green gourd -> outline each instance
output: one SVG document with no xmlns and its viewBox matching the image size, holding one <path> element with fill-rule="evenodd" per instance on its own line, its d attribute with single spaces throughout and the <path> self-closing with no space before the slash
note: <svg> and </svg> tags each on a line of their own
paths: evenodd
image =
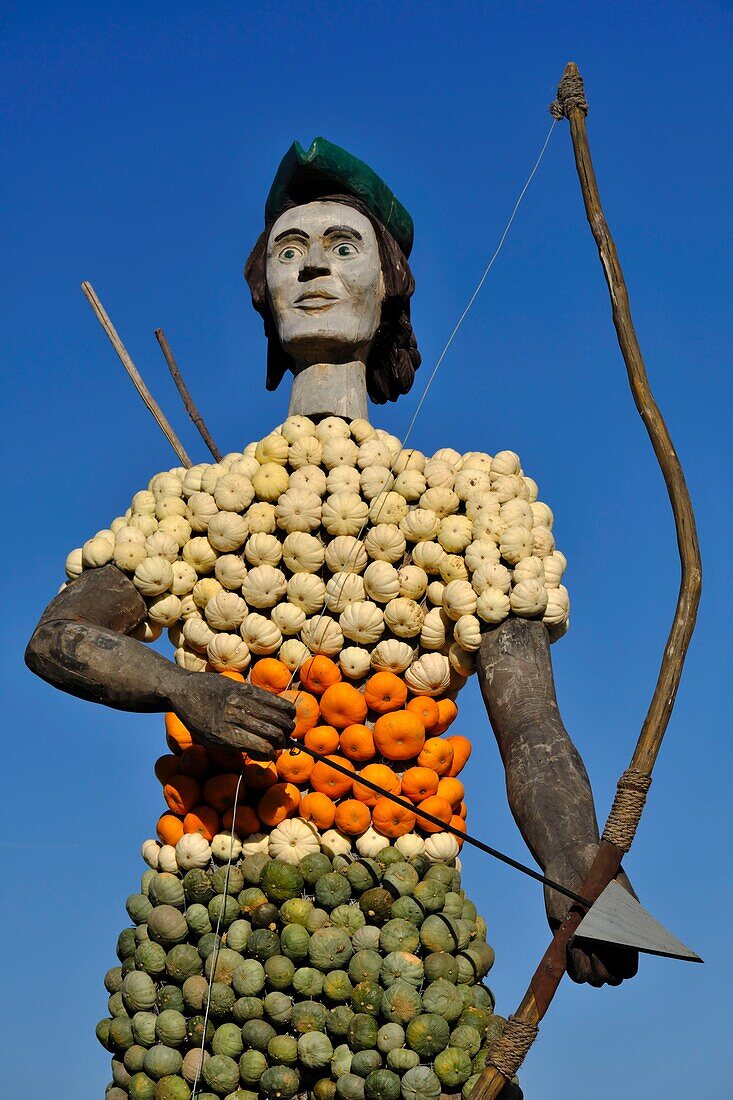
<svg viewBox="0 0 733 1100">
<path fill-rule="evenodd" d="M 418 929 L 412 922 L 399 918 L 392 918 L 384 924 L 380 933 L 379 946 L 381 951 L 386 954 L 392 951 L 398 951 L 415 952 L 419 946 L 420 940 Z"/>
<path fill-rule="evenodd" d="M 434 1071 L 443 1086 L 452 1092 L 463 1085 L 471 1075 L 472 1071 L 471 1059 L 466 1051 L 452 1046 L 448 1047 L 436 1055 L 433 1064 Z"/>
<path fill-rule="evenodd" d="M 224 1096 L 236 1089 L 239 1084 L 239 1067 L 237 1062 L 232 1058 L 225 1055 L 213 1055 L 203 1063 L 202 1074 L 205 1082 L 216 1095 Z"/>
<path fill-rule="evenodd" d="M 266 1051 L 269 1043 L 276 1033 L 275 1028 L 265 1020 L 261 1019 L 252 1019 L 243 1025 L 241 1029 L 241 1036 L 245 1048 L 252 1048 L 263 1052 Z"/>
<path fill-rule="evenodd" d="M 269 901 L 280 902 L 299 896 L 302 892 L 304 885 L 303 876 L 298 868 L 281 860 L 273 860 L 263 868 L 259 881 L 259 886 L 265 893 Z"/>
<path fill-rule="evenodd" d="M 298 1055 L 298 1042 L 293 1036 L 287 1035 L 276 1035 L 270 1040 L 267 1050 L 268 1056 L 273 1063 L 284 1065 L 293 1066 L 297 1065 Z"/>
<path fill-rule="evenodd" d="M 214 1054 L 224 1055 L 238 1059 L 243 1052 L 243 1044 L 241 1028 L 231 1022 L 227 1022 L 220 1025 L 216 1030 L 212 1041 L 211 1048 Z"/>
<path fill-rule="evenodd" d="M 440 1100 L 442 1089 L 440 1081 L 436 1075 L 428 1066 L 418 1065 L 406 1072 L 402 1078 L 401 1089 L 403 1100 Z"/>
<path fill-rule="evenodd" d="M 171 948 L 166 957 L 166 974 L 175 982 L 182 985 L 185 980 L 192 975 L 201 974 L 203 967 L 203 962 L 196 949 L 191 945 L 181 943 Z"/>
<path fill-rule="evenodd" d="M 310 939 L 308 946 L 308 956 L 311 964 L 318 969 L 324 971 L 341 968 L 347 964 L 353 952 L 351 940 L 346 932 L 338 928 L 323 928 L 314 932 Z"/>
<path fill-rule="evenodd" d="M 369 1074 L 365 1081 L 365 1100 L 399 1100 L 401 1093 L 401 1081 L 399 1076 L 394 1072 L 388 1069 L 377 1069 Z"/>
<path fill-rule="evenodd" d="M 160 1013 L 157 1018 L 155 1031 L 157 1040 L 167 1046 L 178 1047 L 186 1040 L 186 1017 L 176 1010 L 168 1009 Z"/>
<path fill-rule="evenodd" d="M 239 1059 L 239 1073 L 241 1081 L 246 1085 L 257 1086 L 262 1075 L 268 1067 L 268 1061 L 264 1054 L 259 1050 L 251 1049 L 244 1052 Z M 271 1042 L 275 1042 L 274 1038 Z"/>
<path fill-rule="evenodd" d="M 296 1095 L 300 1087 L 300 1078 L 298 1073 L 294 1068 L 283 1066 L 274 1066 L 267 1069 L 263 1074 L 260 1080 L 260 1092 L 268 1100 L 289 1100 Z"/>
<path fill-rule="evenodd" d="M 417 1052 L 424 1059 L 430 1060 L 437 1054 L 448 1046 L 450 1035 L 449 1025 L 444 1018 L 434 1013 L 423 1013 L 407 1023 L 406 1032 L 406 1039 L 409 1047 Z"/>
<path fill-rule="evenodd" d="M 417 989 L 403 979 L 397 979 L 385 992 L 383 996 L 381 1010 L 382 1015 L 387 1021 L 399 1023 L 405 1025 L 420 1013 L 422 1005 L 420 994 Z"/>
<path fill-rule="evenodd" d="M 298 1040 L 298 1056 L 303 1066 L 310 1070 L 323 1068 L 329 1064 L 333 1055 L 333 1046 L 327 1035 L 322 1032 L 310 1031 L 300 1036 Z"/>
<path fill-rule="evenodd" d="M 165 1076 L 177 1074 L 181 1070 L 183 1059 L 181 1053 L 176 1049 L 160 1044 L 156 1044 L 147 1051 L 144 1062 L 144 1072 L 156 1081 Z"/>
</svg>

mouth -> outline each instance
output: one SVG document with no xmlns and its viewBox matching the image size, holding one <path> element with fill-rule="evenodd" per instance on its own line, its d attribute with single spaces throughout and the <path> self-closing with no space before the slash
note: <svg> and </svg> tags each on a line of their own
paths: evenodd
<svg viewBox="0 0 733 1100">
<path fill-rule="evenodd" d="M 339 300 L 337 296 L 325 290 L 315 288 L 306 291 L 296 298 L 294 302 L 295 307 L 307 311 L 320 311 L 328 308 L 335 302 Z"/>
</svg>

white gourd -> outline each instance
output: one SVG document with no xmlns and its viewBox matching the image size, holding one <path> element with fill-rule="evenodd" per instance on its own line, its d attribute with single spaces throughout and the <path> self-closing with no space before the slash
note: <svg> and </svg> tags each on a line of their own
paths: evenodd
<svg viewBox="0 0 733 1100">
<path fill-rule="evenodd" d="M 364 546 L 370 558 L 393 564 L 403 558 L 406 547 L 405 536 L 395 524 L 389 523 L 380 523 L 370 529 L 364 540 Z"/>
<path fill-rule="evenodd" d="M 367 439 L 376 438 L 376 431 L 367 419 L 363 418 L 356 418 L 350 422 L 350 433 L 359 445 L 363 444 Z"/>
<path fill-rule="evenodd" d="M 275 510 L 276 522 L 279 528 L 287 533 L 298 532 L 310 532 L 317 529 L 320 525 L 322 508 L 321 499 L 317 494 L 307 489 L 292 488 L 283 493 L 279 498 Z"/>
<path fill-rule="evenodd" d="M 200 491 L 189 496 L 186 511 L 186 518 L 194 532 L 201 533 L 207 530 L 210 519 L 220 511 L 214 498 L 211 494 Z"/>
<path fill-rule="evenodd" d="M 554 515 L 551 508 L 545 503 L 540 501 L 535 501 L 529 505 L 533 518 L 534 525 L 543 526 L 551 531 L 554 523 Z"/>
<path fill-rule="evenodd" d="M 178 870 L 175 847 L 171 845 L 163 845 L 160 849 L 158 855 L 158 870 L 165 873 L 176 874 Z"/>
<path fill-rule="evenodd" d="M 518 474 L 521 467 L 519 455 L 512 451 L 504 450 L 495 454 L 491 463 L 491 470 L 492 480 L 504 475 L 514 475 Z"/>
<path fill-rule="evenodd" d="M 193 597 L 192 592 L 189 592 L 180 597 L 181 601 L 181 620 L 184 621 L 191 617 L 200 617 L 200 612 Z"/>
<path fill-rule="evenodd" d="M 283 821 L 270 833 L 268 850 L 271 858 L 280 860 L 295 865 L 308 855 L 318 853 L 320 849 L 320 843 L 316 829 L 308 822 L 299 818 L 291 818 Z"/>
<path fill-rule="evenodd" d="M 371 652 L 371 667 L 376 671 L 389 671 L 399 675 L 410 666 L 415 656 L 415 651 L 408 643 L 394 639 L 388 639 L 377 644 Z"/>
<path fill-rule="evenodd" d="M 327 492 L 331 494 L 345 492 L 360 494 L 361 480 L 360 472 L 354 467 L 344 465 L 340 465 L 332 468 L 329 472 L 327 479 Z"/>
<path fill-rule="evenodd" d="M 269 565 L 261 565 L 250 569 L 242 586 L 242 592 L 247 604 L 258 609 L 272 607 L 284 597 L 288 586 L 286 578 L 282 571 Z"/>
<path fill-rule="evenodd" d="M 321 462 L 323 451 L 320 443 L 315 436 L 303 436 L 289 445 L 288 463 L 294 471 L 310 465 L 318 466 Z"/>
<path fill-rule="evenodd" d="M 113 551 L 112 560 L 117 567 L 126 573 L 134 573 L 137 568 L 148 557 L 145 544 L 136 543 L 131 540 L 117 540 Z M 67 564 L 67 576 L 71 576 Z M 81 559 L 81 550 L 79 554 Z"/>
<path fill-rule="evenodd" d="M 406 861 L 415 856 L 419 855 L 424 851 L 425 843 L 424 839 L 416 833 L 413 832 L 404 834 L 396 839 L 395 846 L 401 853 Z"/>
<path fill-rule="evenodd" d="M 257 532 L 248 537 L 244 551 L 247 562 L 252 566 L 268 565 L 274 567 L 278 566 L 283 554 L 283 545 L 274 535 L 262 532 Z M 243 577 L 241 583 L 245 582 Z"/>
<path fill-rule="evenodd" d="M 210 664 L 218 671 L 242 671 L 249 666 L 251 659 L 249 647 L 238 635 L 229 633 L 220 633 L 215 636 L 207 647 L 207 657 Z"/>
<path fill-rule="evenodd" d="M 538 580 L 544 585 L 545 578 L 543 562 L 539 557 L 531 556 L 521 560 L 514 568 L 512 575 L 513 584 L 517 584 L 521 580 Z"/>
<path fill-rule="evenodd" d="M 447 555 L 439 543 L 428 540 L 421 540 L 414 545 L 411 554 L 413 563 L 424 570 L 430 576 L 439 575 L 441 564 Z"/>
<path fill-rule="evenodd" d="M 214 577 L 206 577 L 197 581 L 192 591 L 194 601 L 199 608 L 203 610 L 210 599 L 223 589 L 221 585 Z"/>
<path fill-rule="evenodd" d="M 131 507 L 133 514 L 155 514 L 156 500 L 155 496 L 151 491 L 143 490 L 136 493 L 132 498 Z"/>
<path fill-rule="evenodd" d="M 373 600 L 379 603 L 386 603 L 399 595 L 400 585 L 399 573 L 392 565 L 385 561 L 373 561 L 364 572 L 364 583 L 366 594 Z"/>
<path fill-rule="evenodd" d="M 289 602 L 281 602 L 274 607 L 271 612 L 271 620 L 283 635 L 288 636 L 298 634 L 304 625 L 306 618 L 305 612 L 300 608 Z"/>
<path fill-rule="evenodd" d="M 311 437 L 315 437 L 315 423 L 309 418 L 301 414 L 296 414 L 287 418 L 281 426 L 281 432 L 286 441 L 291 445 L 300 439 Z"/>
<path fill-rule="evenodd" d="M 368 509 L 369 520 L 373 524 L 393 524 L 398 525 L 407 513 L 409 507 L 405 498 L 395 491 L 381 492 L 371 500 Z"/>
<path fill-rule="evenodd" d="M 544 558 L 553 553 L 555 549 L 555 540 L 551 531 L 546 527 L 539 525 L 535 525 L 532 529 L 531 533 L 532 537 L 532 551 L 534 555 L 540 558 Z"/>
<path fill-rule="evenodd" d="M 501 536 L 499 546 L 502 557 L 510 564 L 516 565 L 521 559 L 532 555 L 533 547 L 532 530 L 520 525 L 515 524 L 505 528 Z"/>
<path fill-rule="evenodd" d="M 185 474 L 182 481 L 182 495 L 187 498 L 194 493 L 201 491 L 201 480 L 207 465 L 206 463 L 200 463 L 193 466 L 186 470 Z"/>
<path fill-rule="evenodd" d="M 394 487 L 395 478 L 387 466 L 376 465 L 365 468 L 360 475 L 360 485 L 361 493 L 368 502 L 380 494 L 389 491 Z"/>
<path fill-rule="evenodd" d="M 162 500 L 172 497 L 180 497 L 182 492 L 182 488 L 180 480 L 175 476 L 166 472 L 162 472 L 153 478 L 151 484 L 151 490 L 156 500 L 156 504 Z"/>
<path fill-rule="evenodd" d="M 290 488 L 306 489 L 317 494 L 319 497 L 323 497 L 327 491 L 327 478 L 324 472 L 319 466 L 313 465 L 308 465 L 298 469 L 290 475 L 289 484 Z"/>
<path fill-rule="evenodd" d="M 215 636 L 214 632 L 209 625 L 203 618 L 196 616 L 192 616 L 184 622 L 182 631 L 183 637 L 190 648 L 200 653 L 205 653 L 209 644 Z"/>
<path fill-rule="evenodd" d="M 167 559 L 159 556 L 146 558 L 136 569 L 132 581 L 143 596 L 152 597 L 159 595 L 169 590 L 173 581 L 173 572 L 171 564 Z"/>
<path fill-rule="evenodd" d="M 179 552 L 179 548 L 175 539 L 170 535 L 163 531 L 158 530 L 146 539 L 145 546 L 148 556 L 160 556 L 166 558 L 171 564 L 177 560 Z"/>
<path fill-rule="evenodd" d="M 359 451 L 357 444 L 350 438 L 332 436 L 323 444 L 322 459 L 322 464 L 329 470 L 342 466 L 355 467 Z"/>
<path fill-rule="evenodd" d="M 287 596 L 289 601 L 304 611 L 308 615 L 312 615 L 323 608 L 325 600 L 326 586 L 320 578 L 312 574 L 296 573 L 287 583 Z"/>
<path fill-rule="evenodd" d="M 460 506 L 460 499 L 454 491 L 446 487 L 428 488 L 420 499 L 420 507 L 435 512 L 440 520 L 448 516 L 457 512 Z"/>
<path fill-rule="evenodd" d="M 218 555 L 209 542 L 207 538 L 199 536 L 190 539 L 183 547 L 181 552 L 184 561 L 191 565 L 198 574 L 203 575 L 213 571 Z"/>
<path fill-rule="evenodd" d="M 473 521 L 473 532 L 475 540 L 489 540 L 493 541 L 498 545 L 506 527 L 505 523 L 501 520 L 500 516 L 486 512 L 478 515 Z"/>
<path fill-rule="evenodd" d="M 539 488 L 537 483 L 533 478 L 522 475 L 522 479 L 525 485 L 527 492 L 527 498 L 528 502 L 533 503 L 537 501 L 539 493 Z"/>
<path fill-rule="evenodd" d="M 498 547 L 491 539 L 478 539 L 469 544 L 466 548 L 464 556 L 466 565 L 471 572 L 474 572 L 484 565 L 499 562 L 500 554 Z"/>
<path fill-rule="evenodd" d="M 497 624 L 503 621 L 509 616 L 510 604 L 509 596 L 497 588 L 488 587 L 478 596 L 476 607 L 476 615 L 483 621 L 490 624 Z"/>
<path fill-rule="evenodd" d="M 159 523 L 158 530 L 166 532 L 176 539 L 179 548 L 184 547 L 191 537 L 192 531 L 190 525 L 184 516 L 170 515 L 163 518 Z"/>
<path fill-rule="evenodd" d="M 387 841 L 384 835 L 380 834 L 371 826 L 362 834 L 356 839 L 355 844 L 356 849 L 362 857 L 371 858 L 375 857 L 379 852 L 383 850 Z"/>
<path fill-rule="evenodd" d="M 449 646 L 448 657 L 451 670 L 451 676 L 449 685 L 451 690 L 459 690 L 463 686 L 463 682 L 467 677 L 475 672 L 475 653 L 467 650 L 456 641 Z"/>
<path fill-rule="evenodd" d="M 462 457 L 463 461 L 463 465 L 462 469 L 475 469 L 490 473 L 491 468 L 491 464 L 493 460 L 492 456 L 485 452 L 475 451 L 468 451 Z"/>
<path fill-rule="evenodd" d="M 414 508 L 407 513 L 400 522 L 400 529 L 408 541 L 419 543 L 435 539 L 440 527 L 440 521 L 436 513 L 431 510 L 420 508 Z"/>
<path fill-rule="evenodd" d="M 379 640 L 384 631 L 384 614 L 381 608 L 369 601 L 350 604 L 339 616 L 339 626 L 345 637 L 367 646 Z"/>
<path fill-rule="evenodd" d="M 82 561 L 84 568 L 92 568 L 101 567 L 107 564 L 113 559 L 114 553 L 114 543 L 105 537 L 95 537 L 84 542 L 82 549 Z"/>
<path fill-rule="evenodd" d="M 344 572 L 334 574 L 326 584 L 326 600 L 325 605 L 328 610 L 334 613 L 340 614 L 351 604 L 365 601 L 365 589 L 363 579 L 359 574 Z"/>
<path fill-rule="evenodd" d="M 557 551 L 542 559 L 543 563 L 545 578 L 545 584 L 547 588 L 556 588 L 560 583 L 564 573 L 565 565 L 564 560 Z"/>
<path fill-rule="evenodd" d="M 427 487 L 432 488 L 443 487 L 452 489 L 455 482 L 456 472 L 451 464 L 442 460 L 433 458 L 427 461 L 423 472 L 425 476 Z"/>
<path fill-rule="evenodd" d="M 293 638 L 289 638 L 283 643 L 278 652 L 278 658 L 291 672 L 295 672 L 299 668 L 303 662 L 312 655 L 306 645 L 299 639 Z"/>
<path fill-rule="evenodd" d="M 356 680 L 360 680 L 368 673 L 370 666 L 371 655 L 369 651 L 361 647 L 355 646 L 348 646 L 342 650 L 339 656 L 339 666 L 344 676 Z"/>
<path fill-rule="evenodd" d="M 233 469 L 217 480 L 213 493 L 217 507 L 222 511 L 240 513 L 246 510 L 254 499 L 255 491 L 251 478 L 241 473 L 236 473 Z"/>
<path fill-rule="evenodd" d="M 343 418 L 336 416 L 328 416 L 318 422 L 315 427 L 315 433 L 317 437 L 323 445 L 327 440 L 342 438 L 347 440 L 350 436 L 350 430 L 349 425 Z"/>
<path fill-rule="evenodd" d="M 331 572 L 345 572 L 362 573 L 368 563 L 368 556 L 362 543 L 353 536 L 338 536 L 329 542 L 325 550 L 325 564 Z"/>
<path fill-rule="evenodd" d="M 484 492 L 490 491 L 491 485 L 491 480 L 488 472 L 464 465 L 463 469 L 456 475 L 455 482 L 453 487 L 460 500 L 465 501 Z"/>
<path fill-rule="evenodd" d="M 427 489 L 427 483 L 424 474 L 418 470 L 414 469 L 408 469 L 399 474 L 396 478 L 393 486 L 394 490 L 408 502 L 417 501 Z"/>
<path fill-rule="evenodd" d="M 147 536 L 139 529 L 128 524 L 124 524 L 117 529 L 115 533 L 115 546 L 118 542 L 125 541 L 131 541 L 140 545 L 145 545 Z"/>
<path fill-rule="evenodd" d="M 425 593 L 428 585 L 428 577 L 426 571 L 417 566 L 413 565 L 408 565 L 401 568 L 398 572 L 400 583 L 400 588 L 399 595 L 416 600 L 420 600 Z"/>
<path fill-rule="evenodd" d="M 208 541 L 214 549 L 222 553 L 230 553 L 241 548 L 247 538 L 248 530 L 248 525 L 246 520 L 238 514 L 233 512 L 219 512 L 210 519 L 207 532 Z"/>
<path fill-rule="evenodd" d="M 398 437 L 381 428 L 377 428 L 376 433 L 381 442 L 387 447 L 390 453 L 390 465 L 391 467 L 402 451 L 402 442 Z"/>
<path fill-rule="evenodd" d="M 275 433 L 271 433 L 257 443 L 254 454 L 256 459 L 261 465 L 270 464 L 275 464 L 283 466 L 287 463 L 288 455 L 288 442 L 282 435 Z"/>
<path fill-rule="evenodd" d="M 171 515 L 185 516 L 187 511 L 187 504 L 180 496 L 172 496 L 161 499 L 158 499 L 156 505 L 155 518 L 159 521 Z"/>
<path fill-rule="evenodd" d="M 526 488 L 521 478 L 516 475 L 500 475 L 492 480 L 492 490 L 501 504 L 505 503 L 516 498 L 521 498 L 523 494 L 526 494 Z"/>
<path fill-rule="evenodd" d="M 392 462 L 392 457 L 389 448 L 376 436 L 367 440 L 358 447 L 357 464 L 361 471 L 371 467 L 383 467 L 390 471 Z"/>
<path fill-rule="evenodd" d="M 207 466 L 202 475 L 201 480 L 201 491 L 207 493 L 213 494 L 214 488 L 219 477 L 228 472 L 226 467 L 218 462 Z"/>
<path fill-rule="evenodd" d="M 201 672 L 209 670 L 209 665 L 206 657 L 198 654 L 191 650 L 186 646 L 182 646 L 175 650 L 174 658 L 177 665 L 187 671 L 194 672 Z"/>
<path fill-rule="evenodd" d="M 246 455 L 242 453 L 237 460 L 232 463 L 229 469 L 229 474 L 245 477 L 250 483 L 253 476 L 259 468 L 259 464 L 253 455 Z M 253 488 L 251 493 L 255 494 Z"/>
<path fill-rule="evenodd" d="M 432 460 L 442 461 L 448 463 L 456 473 L 462 469 L 463 461 L 462 455 L 453 448 L 441 448 L 432 455 Z"/>
<path fill-rule="evenodd" d="M 481 517 L 488 515 L 499 516 L 501 507 L 498 497 L 495 493 L 489 490 L 481 492 L 469 498 L 465 503 L 465 507 L 466 515 L 474 522 Z"/>
<path fill-rule="evenodd" d="M 180 613 L 178 619 L 178 620 L 167 629 L 168 640 L 170 641 L 174 648 L 177 648 L 184 643 L 183 632 L 183 627 L 184 623 L 180 619 Z"/>
<path fill-rule="evenodd" d="M 440 607 L 433 607 L 425 616 L 421 630 L 420 643 L 423 648 L 431 651 L 442 649 L 451 636 L 452 632 L 452 621 Z"/>
<path fill-rule="evenodd" d="M 426 462 L 426 456 L 419 450 L 412 448 L 401 448 L 397 455 L 393 460 L 391 468 L 396 475 L 400 475 L 405 472 L 413 470 L 420 472 L 424 470 Z"/>
<path fill-rule="evenodd" d="M 507 527 L 516 524 L 530 528 L 534 525 L 535 522 L 531 507 L 528 502 L 515 498 L 501 505 L 500 510 L 500 517 Z"/>
<path fill-rule="evenodd" d="M 464 650 L 470 653 L 476 652 L 479 648 L 481 643 L 481 625 L 479 620 L 475 615 L 469 614 L 459 617 L 455 625 L 453 634 L 455 642 Z"/>
<path fill-rule="evenodd" d="M 508 595 L 511 586 L 512 574 L 506 567 L 498 562 L 488 562 L 480 566 L 472 575 L 471 582 L 475 592 L 480 595 L 488 588 L 493 588 Z"/>
<path fill-rule="evenodd" d="M 447 584 L 454 580 L 468 580 L 468 573 L 463 556 L 455 554 L 445 554 L 441 560 L 439 570 L 440 576 Z"/>
<path fill-rule="evenodd" d="M 437 832 L 430 835 L 425 842 L 424 853 L 431 862 L 440 862 L 451 863 L 459 853 L 459 842 L 453 834 L 445 832 Z"/>
<path fill-rule="evenodd" d="M 424 613 L 421 607 L 416 601 L 402 597 L 398 597 L 387 602 L 384 614 L 386 624 L 392 632 L 401 638 L 417 637 L 420 633 L 424 617 Z"/>
<path fill-rule="evenodd" d="M 134 628 L 130 636 L 147 644 L 154 642 L 162 635 L 162 626 L 153 622 L 144 621 Z"/>
<path fill-rule="evenodd" d="M 207 602 L 204 613 L 209 626 L 214 630 L 231 632 L 237 630 L 247 614 L 247 605 L 244 600 L 234 592 L 222 589 Z"/>
<path fill-rule="evenodd" d="M 240 460 L 242 456 L 241 452 L 235 450 L 234 452 L 230 452 L 223 456 L 220 461 L 221 465 L 224 466 L 227 471 L 231 468 L 232 464 Z"/>
<path fill-rule="evenodd" d="M 535 617 L 544 613 L 548 602 L 548 592 L 542 580 L 534 578 L 521 579 L 513 585 L 510 595 L 510 606 L 513 613 L 520 617 Z"/>
<path fill-rule="evenodd" d="M 215 577 L 224 588 L 233 591 L 240 590 L 247 573 L 247 569 L 242 559 L 237 555 L 223 555 L 217 560 L 214 571 Z"/>
<path fill-rule="evenodd" d="M 157 840 L 151 838 L 144 841 L 141 846 L 141 855 L 146 864 L 155 871 L 158 867 L 159 859 L 159 854 L 161 846 Z"/>
<path fill-rule="evenodd" d="M 339 653 L 344 643 L 344 635 L 339 624 L 329 617 L 320 615 L 306 620 L 300 635 L 302 640 L 313 654 L 321 654 L 331 657 Z"/>
<path fill-rule="evenodd" d="M 148 619 L 161 627 L 170 627 L 180 618 L 181 605 L 179 597 L 171 593 L 167 593 L 147 599 Z"/>
<path fill-rule="evenodd" d="M 265 834 L 259 832 L 251 835 L 242 840 L 242 846 L 241 855 L 243 859 L 251 855 L 268 852 L 269 844 L 269 837 Z"/>
<path fill-rule="evenodd" d="M 547 603 L 543 617 L 543 621 L 551 626 L 557 626 L 561 625 L 567 621 L 569 614 L 569 597 L 567 589 L 563 585 L 559 585 L 558 587 L 547 590 Z"/>
<path fill-rule="evenodd" d="M 215 859 L 223 863 L 231 861 L 233 864 L 242 856 L 242 843 L 233 833 L 227 832 L 223 832 L 215 835 L 210 842 L 211 853 Z"/>
<path fill-rule="evenodd" d="M 175 847 L 175 853 L 178 870 L 184 873 L 192 869 L 208 867 L 212 854 L 210 846 L 203 836 L 196 832 L 186 834 L 178 841 Z"/>
<path fill-rule="evenodd" d="M 287 472 L 283 466 L 272 462 L 268 462 L 261 466 L 252 479 L 252 484 L 257 498 L 262 501 L 273 503 L 288 489 L 289 477 Z"/>
<path fill-rule="evenodd" d="M 444 654 L 436 653 L 427 653 L 414 662 L 405 672 L 404 678 L 409 688 L 414 694 L 421 695 L 435 696 L 443 694 L 448 688 L 450 681 L 450 664 L 448 659 Z"/>
<path fill-rule="evenodd" d="M 427 598 L 430 603 L 437 607 L 442 607 L 442 600 L 445 587 L 445 583 L 441 580 L 434 580 L 428 584 L 426 592 Z"/>
<path fill-rule="evenodd" d="M 473 538 L 473 522 L 465 516 L 453 515 L 441 520 L 437 538 L 439 543 L 448 554 L 463 553 Z"/>
<path fill-rule="evenodd" d="M 464 615 L 471 615 L 475 612 L 477 596 L 471 584 L 466 580 L 459 579 L 448 582 L 443 593 L 442 609 L 454 622 Z"/>
<path fill-rule="evenodd" d="M 322 522 L 324 527 L 329 534 L 334 536 L 343 535 L 357 536 L 368 516 L 368 505 L 355 493 L 335 493 L 326 498 L 322 508 Z"/>
<path fill-rule="evenodd" d="M 350 852 L 352 847 L 349 839 L 342 834 L 333 829 L 327 831 L 321 835 L 320 842 L 322 850 L 332 859 L 338 855 L 343 856 Z"/>
<path fill-rule="evenodd" d="M 292 573 L 317 573 L 324 563 L 325 551 L 323 546 L 319 539 L 304 531 L 295 531 L 286 536 L 282 544 L 282 554 L 285 565 Z"/>
<path fill-rule="evenodd" d="M 239 628 L 240 635 L 251 651 L 258 656 L 270 655 L 278 650 L 282 643 L 282 634 L 275 622 L 255 612 L 250 612 L 243 620 Z"/>
</svg>

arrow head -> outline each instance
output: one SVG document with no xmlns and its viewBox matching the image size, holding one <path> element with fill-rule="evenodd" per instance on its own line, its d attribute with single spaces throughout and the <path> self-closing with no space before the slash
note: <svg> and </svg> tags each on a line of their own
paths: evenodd
<svg viewBox="0 0 733 1100">
<path fill-rule="evenodd" d="M 612 943 L 635 948 L 642 952 L 693 962 L 702 962 L 701 957 L 687 947 L 666 929 L 622 886 L 617 881 L 611 881 L 592 906 L 577 928 L 576 937 Z"/>
</svg>

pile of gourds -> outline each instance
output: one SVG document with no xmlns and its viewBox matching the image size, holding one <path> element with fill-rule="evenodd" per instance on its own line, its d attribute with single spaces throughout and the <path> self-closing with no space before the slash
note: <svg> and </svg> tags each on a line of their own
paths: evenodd
<svg viewBox="0 0 733 1100">
<path fill-rule="evenodd" d="M 328 855 L 320 849 L 297 860 L 272 859 L 264 851 L 192 867 L 184 875 L 147 869 L 138 892 L 126 900 L 131 924 L 120 933 L 117 944 L 118 965 L 108 971 L 109 1014 L 96 1028 L 101 1044 L 114 1055 L 107 1100 L 189 1100 L 193 1092 L 201 1100 L 288 1100 L 299 1094 L 317 1100 L 437 1100 L 442 1093 L 469 1095 L 485 1063 L 489 1044 L 505 1021 L 493 1013 L 493 995 L 482 982 L 494 962 L 484 922 L 462 890 L 456 860 L 430 860 L 417 837 L 404 836 L 370 856 Z M 521 1098 L 519 1087 L 511 1084 L 505 1095 Z"/>
</svg>

